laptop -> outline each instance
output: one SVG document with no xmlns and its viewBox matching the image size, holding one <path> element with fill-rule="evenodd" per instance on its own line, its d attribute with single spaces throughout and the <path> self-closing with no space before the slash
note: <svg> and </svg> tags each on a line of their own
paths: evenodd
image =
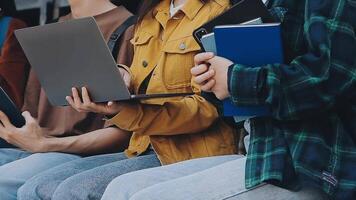
<svg viewBox="0 0 356 200">
<path fill-rule="evenodd" d="M 142 95 L 132 95 L 126 86 L 115 61 L 94 18 L 85 18 L 50 24 L 43 26 L 31 27 L 15 31 L 16 36 L 23 49 L 25 54 L 31 65 L 37 74 L 39 80 L 46 93 L 51 104 L 57 106 L 63 106 L 68 105 L 65 97 L 71 95 L 71 88 L 74 87 L 78 88 L 85 87 L 90 91 L 90 95 L 93 102 L 119 101 L 137 99 L 164 98 L 193 95 L 193 93 L 144 94 Z"/>
</svg>

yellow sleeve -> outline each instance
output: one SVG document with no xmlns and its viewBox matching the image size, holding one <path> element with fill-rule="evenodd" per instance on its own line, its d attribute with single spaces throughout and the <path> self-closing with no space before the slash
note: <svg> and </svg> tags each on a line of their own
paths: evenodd
<svg viewBox="0 0 356 200">
<path fill-rule="evenodd" d="M 109 120 L 120 128 L 128 131 L 132 131 L 138 134 L 147 135 L 174 135 L 198 133 L 210 127 L 218 117 L 218 114 L 216 108 L 202 97 L 198 95 L 191 95 L 193 96 L 186 97 L 179 101 L 175 101 L 167 102 L 162 105 L 153 105 L 137 103 L 126 104 L 120 112 L 113 118 Z"/>
</svg>

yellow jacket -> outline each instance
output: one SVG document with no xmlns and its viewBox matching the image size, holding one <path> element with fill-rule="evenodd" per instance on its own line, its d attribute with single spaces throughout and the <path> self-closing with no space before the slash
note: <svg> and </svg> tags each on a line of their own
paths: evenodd
<svg viewBox="0 0 356 200">
<path fill-rule="evenodd" d="M 146 94 L 161 93 L 193 92 L 197 95 L 174 98 L 152 99 L 125 105 L 122 111 L 110 120 L 123 130 L 133 131 L 133 135 L 129 147 L 126 152 L 129 157 L 139 155 L 146 151 L 151 143 L 163 165 L 195 158 L 231 154 L 236 153 L 235 131 L 219 118 L 216 108 L 199 95 L 200 91 L 198 87 L 192 83 L 192 77 L 189 70 L 194 66 L 194 56 L 201 50 L 192 36 L 193 30 L 218 15 L 229 7 L 229 0 L 211 0 L 204 3 L 199 0 L 188 0 L 185 6 L 171 19 L 169 15 L 170 0 L 162 0 L 160 4 L 139 23 L 132 42 L 135 52 L 131 68 L 132 80 L 135 93 L 138 93 L 145 79 L 151 75 Z"/>
</svg>

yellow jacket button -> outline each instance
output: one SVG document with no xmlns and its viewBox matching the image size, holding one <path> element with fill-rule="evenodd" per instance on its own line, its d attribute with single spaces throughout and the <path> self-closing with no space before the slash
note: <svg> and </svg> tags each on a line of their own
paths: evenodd
<svg viewBox="0 0 356 200">
<path fill-rule="evenodd" d="M 180 51 L 181 50 L 185 50 L 186 48 L 186 44 L 185 43 L 181 43 L 179 46 Z"/>
</svg>

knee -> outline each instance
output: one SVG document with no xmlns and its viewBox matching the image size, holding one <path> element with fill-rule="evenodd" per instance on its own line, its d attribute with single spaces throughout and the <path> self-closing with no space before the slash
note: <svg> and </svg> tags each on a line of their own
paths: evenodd
<svg viewBox="0 0 356 200">
<path fill-rule="evenodd" d="M 24 184 L 22 187 L 21 186 L 17 192 L 17 199 L 20 200 L 29 200 L 42 199 L 37 192 L 37 186 L 28 184 Z"/>
<path fill-rule="evenodd" d="M 77 199 L 76 200 L 98 199 L 100 199 L 104 191 L 105 187 L 99 184 L 101 184 L 100 182 L 96 182 L 96 179 L 94 178 L 78 176 L 74 176 L 67 179 L 61 183 L 55 191 L 52 197 L 52 200 Z"/>
<path fill-rule="evenodd" d="M 22 180 L 15 178 L 15 175 L 12 179 L 6 172 L 2 170 L 0 170 L 0 198 L 1 200 L 16 199 L 16 196 L 18 188 L 23 184 Z"/>
<path fill-rule="evenodd" d="M 55 190 L 55 184 L 52 183 L 47 180 L 43 180 L 37 179 L 39 180 L 34 179 L 30 179 L 22 186 L 21 186 L 17 192 L 17 199 L 20 200 L 47 200 L 51 199 L 53 192 L 51 192 Z"/>
<path fill-rule="evenodd" d="M 73 181 L 70 181 L 70 178 L 61 183 L 55 191 L 52 197 L 52 200 L 74 199 L 90 199 L 88 198 L 84 198 L 83 193 L 82 191 L 86 190 L 78 185 L 82 185 L 79 182 L 76 184 L 75 185 Z"/>
<path fill-rule="evenodd" d="M 110 183 L 106 189 L 102 198 L 102 200 L 127 200 L 131 198 L 135 192 L 135 188 L 136 190 L 137 188 L 134 181 L 133 178 L 132 180 L 130 174 L 126 174 L 116 178 Z"/>
<path fill-rule="evenodd" d="M 15 194 L 17 193 L 14 192 L 15 188 L 9 188 L 9 182 L 8 182 L 2 178 L 0 178 L 0 195 L 1 199 L 13 199 Z"/>
<path fill-rule="evenodd" d="M 102 200 L 115 200 L 113 199 L 120 200 L 125 200 L 129 199 L 130 195 L 129 187 L 134 187 L 130 181 L 128 185 L 124 176 L 120 176 L 115 179 L 109 184 L 104 193 Z"/>
</svg>

